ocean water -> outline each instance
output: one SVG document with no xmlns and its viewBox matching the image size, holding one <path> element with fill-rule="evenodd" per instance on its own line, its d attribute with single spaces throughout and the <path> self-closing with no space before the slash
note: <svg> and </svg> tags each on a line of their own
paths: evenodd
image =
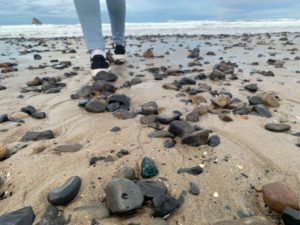
<svg viewBox="0 0 300 225">
<path fill-rule="evenodd" d="M 300 20 L 283 19 L 281 20 L 263 20 L 241 21 L 172 21 L 161 23 L 126 23 L 126 35 L 133 35 L 137 36 L 142 35 L 154 35 L 159 34 L 163 35 L 184 34 L 194 35 L 195 34 L 223 34 L 264 33 L 291 32 L 300 32 Z M 79 37 L 83 35 L 79 24 L 69 25 L 57 25 L 45 24 L 43 25 L 8 25 L 0 26 L 0 38 L 16 38 L 20 37 L 31 38 L 31 37 L 38 38 L 69 37 Z M 104 35 L 110 35 L 110 24 L 103 24 L 103 31 Z"/>
</svg>

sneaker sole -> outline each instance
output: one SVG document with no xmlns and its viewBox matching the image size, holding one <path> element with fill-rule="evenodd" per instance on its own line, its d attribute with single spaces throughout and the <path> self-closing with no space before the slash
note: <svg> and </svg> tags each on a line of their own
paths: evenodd
<svg viewBox="0 0 300 225">
<path fill-rule="evenodd" d="M 110 72 L 111 71 L 111 67 L 106 68 L 94 69 L 91 71 L 93 76 L 96 76 L 98 74 L 96 73 L 103 72 Z"/>
</svg>

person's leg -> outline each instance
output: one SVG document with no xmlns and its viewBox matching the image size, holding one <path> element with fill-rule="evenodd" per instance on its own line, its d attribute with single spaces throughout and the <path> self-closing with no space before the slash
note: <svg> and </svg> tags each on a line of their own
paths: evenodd
<svg viewBox="0 0 300 225">
<path fill-rule="evenodd" d="M 87 47 L 89 51 L 92 51 L 98 49 L 105 51 L 105 44 L 102 32 L 101 16 L 100 5 L 99 0 L 74 0 L 75 5 L 77 12 L 81 25 Z"/>
<path fill-rule="evenodd" d="M 124 36 L 125 34 L 125 27 L 126 7 L 126 0 L 106 0 L 110 18 L 111 24 L 112 34 L 112 38 L 115 46 L 116 45 L 120 45 L 124 46 L 125 44 Z"/>
</svg>

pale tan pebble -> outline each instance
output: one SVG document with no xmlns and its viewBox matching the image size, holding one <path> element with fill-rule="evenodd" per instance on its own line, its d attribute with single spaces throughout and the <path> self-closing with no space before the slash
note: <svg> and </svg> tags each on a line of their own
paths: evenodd
<svg viewBox="0 0 300 225">
<path fill-rule="evenodd" d="M 12 114 L 9 116 L 11 119 L 22 119 L 27 118 L 30 116 L 26 113 L 22 112 L 16 112 Z"/>
<path fill-rule="evenodd" d="M 9 154 L 9 151 L 5 145 L 1 144 L 0 145 L 0 160 L 3 160 L 7 158 Z"/>
</svg>

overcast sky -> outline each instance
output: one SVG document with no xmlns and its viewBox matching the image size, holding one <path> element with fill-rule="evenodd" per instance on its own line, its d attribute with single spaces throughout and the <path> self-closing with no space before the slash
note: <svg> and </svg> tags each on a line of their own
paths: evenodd
<svg viewBox="0 0 300 225">
<path fill-rule="evenodd" d="M 255 19 L 300 19 L 300 0 L 127 0 L 127 22 L 156 22 L 172 20 L 216 20 Z M 73 3 L 73 0 L 0 0 L 0 24 L 30 24 L 33 17 L 40 19 L 43 23 L 60 24 L 67 24 L 78 23 L 77 17 Z M 104 22 L 108 22 L 107 12 L 105 2 L 101 0 L 102 13 Z"/>
</svg>

